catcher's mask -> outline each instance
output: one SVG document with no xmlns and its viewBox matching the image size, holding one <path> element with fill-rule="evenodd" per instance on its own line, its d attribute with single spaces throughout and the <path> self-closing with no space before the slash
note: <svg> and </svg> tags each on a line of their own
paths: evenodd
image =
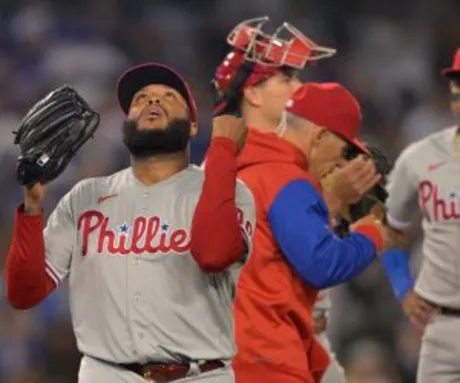
<svg viewBox="0 0 460 383">
<path fill-rule="evenodd" d="M 279 71 L 293 71 L 303 69 L 309 61 L 315 61 L 333 56 L 337 50 L 318 45 L 289 23 L 285 22 L 271 34 L 262 30 L 270 20 L 268 16 L 245 20 L 238 25 L 227 35 L 227 41 L 231 49 L 216 70 L 212 84 L 216 95 L 214 115 L 218 115 L 226 113 L 239 114 L 239 105 L 243 88 L 255 85 L 264 81 Z"/>
</svg>

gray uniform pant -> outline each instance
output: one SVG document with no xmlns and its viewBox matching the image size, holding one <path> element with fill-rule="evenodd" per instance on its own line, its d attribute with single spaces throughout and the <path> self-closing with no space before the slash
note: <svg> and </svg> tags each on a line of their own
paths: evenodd
<svg viewBox="0 0 460 383">
<path fill-rule="evenodd" d="M 436 314 L 432 323 L 427 326 L 423 337 L 419 360 L 419 365 L 417 375 L 417 383 L 460 383 L 460 317 Z"/>
<path fill-rule="evenodd" d="M 113 365 L 85 356 L 82 359 L 80 367 L 78 383 L 146 383 L 146 381 L 139 375 Z M 197 373 L 196 375 L 187 377 L 187 378 L 174 381 L 174 383 L 199 382 L 202 383 L 234 383 L 235 381 L 232 367 L 229 364 L 229 366 L 204 373 Z"/>
<path fill-rule="evenodd" d="M 346 382 L 344 370 L 336 358 L 334 353 L 332 352 L 329 340 L 328 339 L 326 333 L 321 333 L 316 335 L 318 340 L 328 352 L 330 356 L 331 361 L 329 366 L 324 375 L 320 383 L 344 383 Z"/>
</svg>

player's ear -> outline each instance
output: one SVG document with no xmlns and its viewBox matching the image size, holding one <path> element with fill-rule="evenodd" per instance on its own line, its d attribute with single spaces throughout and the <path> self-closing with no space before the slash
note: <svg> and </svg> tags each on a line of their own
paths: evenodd
<svg viewBox="0 0 460 383">
<path fill-rule="evenodd" d="M 127 118 L 130 119 L 134 119 L 134 121 L 138 117 L 140 112 L 136 108 L 135 106 L 130 106 L 130 107 L 127 114 Z"/>
<path fill-rule="evenodd" d="M 324 128 L 319 126 L 312 123 L 311 122 L 311 126 L 310 126 L 308 131 L 310 135 L 312 145 L 315 146 L 319 145 L 327 136 L 328 135 L 328 131 Z"/>
<path fill-rule="evenodd" d="M 198 127 L 197 123 L 191 123 L 190 132 L 190 137 L 195 137 L 198 132 Z"/>
<path fill-rule="evenodd" d="M 260 106 L 262 101 L 261 99 L 261 95 L 259 91 L 258 87 L 253 86 L 249 86 L 244 88 L 243 93 L 244 99 L 251 105 L 256 107 Z"/>
</svg>

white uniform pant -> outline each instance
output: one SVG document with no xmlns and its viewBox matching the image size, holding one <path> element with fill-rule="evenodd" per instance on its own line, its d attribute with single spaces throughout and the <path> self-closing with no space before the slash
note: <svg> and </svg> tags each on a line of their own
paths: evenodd
<svg viewBox="0 0 460 383">
<path fill-rule="evenodd" d="M 435 314 L 433 322 L 427 325 L 422 341 L 417 376 L 417 383 L 460 383 L 460 338 L 459 334 L 460 324 L 460 316 Z"/>
<path fill-rule="evenodd" d="M 330 343 L 325 332 L 316 335 L 318 340 L 328 352 L 330 357 L 331 362 L 322 379 L 320 383 L 346 383 L 345 373 L 343 368 L 338 361 L 335 356 L 331 349 Z"/>
<path fill-rule="evenodd" d="M 146 381 L 140 376 L 132 372 L 116 366 L 85 356 L 83 356 L 81 363 L 79 373 L 78 383 L 146 383 Z M 234 373 L 230 364 L 229 366 L 203 373 L 198 372 L 184 379 L 176 380 L 172 383 L 200 382 L 201 383 L 235 383 Z"/>
</svg>

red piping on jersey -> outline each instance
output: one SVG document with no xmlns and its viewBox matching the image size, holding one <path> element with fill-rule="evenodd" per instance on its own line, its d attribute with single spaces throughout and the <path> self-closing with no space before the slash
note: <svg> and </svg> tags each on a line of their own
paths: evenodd
<svg viewBox="0 0 460 383">
<path fill-rule="evenodd" d="M 204 270 L 210 272 L 217 272 L 222 271 L 238 260 L 244 254 L 244 240 L 239 223 L 235 197 L 236 197 L 237 149 L 236 143 L 230 139 L 222 137 L 217 137 L 212 140 L 206 159 L 205 178 L 201 194 L 192 220 L 191 237 L 191 253 L 200 267 Z"/>
<path fill-rule="evenodd" d="M 43 215 L 25 215 L 22 206 L 17 209 L 14 225 L 12 241 L 6 261 L 6 289 L 7 297 L 11 305 L 17 309 L 28 309 L 33 307 L 42 301 L 54 290 L 56 285 L 46 272 L 44 239 L 43 236 Z"/>
</svg>

